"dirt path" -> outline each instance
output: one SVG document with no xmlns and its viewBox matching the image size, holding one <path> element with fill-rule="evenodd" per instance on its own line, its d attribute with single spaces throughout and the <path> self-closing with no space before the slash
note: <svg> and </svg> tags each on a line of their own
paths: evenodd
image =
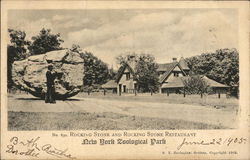
<svg viewBox="0 0 250 160">
<path fill-rule="evenodd" d="M 44 101 L 34 98 L 28 95 L 16 95 L 13 97 L 8 97 L 8 110 L 11 111 L 36 112 L 80 112 L 78 111 L 95 113 L 102 112 L 111 112 L 129 115 L 139 116 L 146 117 L 152 117 L 172 119 L 177 119 L 189 121 L 205 123 L 208 124 L 221 125 L 226 127 L 235 128 L 237 123 L 237 116 L 235 112 L 229 111 L 225 111 L 218 109 L 195 105 L 181 104 L 156 103 L 154 102 L 139 102 L 135 101 L 131 102 L 124 101 L 110 100 L 106 100 L 94 98 L 81 98 L 75 97 L 69 100 L 65 101 L 59 101 L 55 104 L 45 104 Z"/>
</svg>

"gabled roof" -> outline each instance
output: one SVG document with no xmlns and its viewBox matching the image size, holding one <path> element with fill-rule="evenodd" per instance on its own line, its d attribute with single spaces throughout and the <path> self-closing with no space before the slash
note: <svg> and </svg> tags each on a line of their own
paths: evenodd
<svg viewBox="0 0 250 160">
<path fill-rule="evenodd" d="M 117 88 L 117 84 L 115 80 L 111 80 L 106 83 L 102 85 L 102 88 Z"/>
<path fill-rule="evenodd" d="M 162 88 L 180 88 L 184 87 L 184 81 L 188 79 L 189 78 L 191 77 L 188 76 L 184 76 L 186 77 L 175 77 L 171 79 L 168 83 L 164 83 L 161 87 Z M 225 88 L 229 87 L 229 86 L 222 84 L 213 80 L 208 78 L 209 77 L 203 76 L 200 77 L 212 88 Z M 197 76 L 199 76 L 198 74 Z"/>
<path fill-rule="evenodd" d="M 136 67 L 136 62 L 135 61 L 131 61 L 126 64 L 132 69 L 133 73 L 134 72 Z"/>
<path fill-rule="evenodd" d="M 187 64 L 184 58 L 182 57 L 181 56 L 179 63 L 183 70 L 190 70 L 190 69 Z"/>
<path fill-rule="evenodd" d="M 165 70 L 164 69 L 165 73 L 159 77 L 159 82 L 162 83 L 165 81 L 165 80 L 170 74 L 176 66 L 178 66 L 184 74 L 185 76 L 186 74 L 183 70 L 181 66 L 180 66 L 178 62 L 173 62 L 171 63 L 162 64 L 158 65 L 162 67 L 161 68 L 162 72 L 164 68 Z"/>
<path fill-rule="evenodd" d="M 211 87 L 218 88 L 222 87 L 220 88 L 230 87 L 226 85 L 225 85 L 215 81 L 216 80 L 213 80 L 205 76 L 202 76 L 202 79 Z"/>
<path fill-rule="evenodd" d="M 171 70 L 172 68 L 176 66 L 177 63 L 178 65 L 178 62 L 172 62 L 172 63 L 158 64 L 157 72 L 158 70 L 158 72 L 161 71 L 165 71 L 163 72 Z"/>
<path fill-rule="evenodd" d="M 173 79 L 167 83 L 162 83 L 164 84 L 160 87 L 163 88 L 183 88 L 184 86 L 184 85 L 183 81 L 181 77 L 173 77 Z"/>
<path fill-rule="evenodd" d="M 123 74 L 126 69 L 126 68 L 130 71 L 133 76 L 134 80 L 136 76 L 135 75 L 135 71 L 134 73 L 135 69 L 135 65 L 136 66 L 134 62 L 129 62 L 131 63 L 125 63 L 119 68 L 116 79 L 116 83 L 119 82 L 119 81 Z"/>
<path fill-rule="evenodd" d="M 157 72 L 164 72 L 164 74 L 159 77 L 159 82 L 161 83 L 169 76 L 173 69 L 177 66 L 180 68 L 184 75 L 186 75 L 186 74 L 184 70 L 185 67 L 185 70 L 189 70 L 189 68 L 186 63 L 183 57 L 182 56 L 179 62 L 176 61 L 176 62 L 162 64 L 158 64 Z M 119 68 L 116 80 L 117 83 L 119 81 L 126 68 L 132 73 L 134 78 L 136 78 L 134 74 L 135 69 L 136 65 L 135 61 L 131 61 L 127 63 L 125 63 Z"/>
</svg>

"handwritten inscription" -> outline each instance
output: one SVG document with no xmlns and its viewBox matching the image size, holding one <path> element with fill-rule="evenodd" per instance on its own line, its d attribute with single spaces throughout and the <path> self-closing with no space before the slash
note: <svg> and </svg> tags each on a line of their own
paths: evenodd
<svg viewBox="0 0 250 160">
<path fill-rule="evenodd" d="M 47 154 L 51 154 L 49 155 L 55 156 L 59 158 L 65 157 L 68 158 L 72 158 L 71 154 L 69 154 L 65 153 L 69 150 L 67 149 L 61 150 L 54 147 L 50 144 L 45 144 L 47 145 L 42 146 L 42 150 L 46 152 Z"/>
<path fill-rule="evenodd" d="M 22 140 L 15 136 L 10 139 L 7 145 L 6 153 L 7 153 L 19 156 L 28 156 L 34 158 L 39 158 L 40 156 L 46 154 L 58 158 L 77 159 L 69 153 L 68 148 L 61 149 L 51 144 L 42 144 L 40 137 L 37 137 L 25 140 Z M 103 139 L 83 139 L 82 144 L 83 145 L 116 145 L 114 144 L 127 145 L 163 145 L 167 148 L 173 144 L 168 144 L 166 138 L 158 139 L 153 138 L 149 139 L 146 138 L 142 139 L 124 139 L 120 138 L 115 140 L 111 138 L 112 139 L 107 139 L 101 138 Z M 216 138 L 209 140 L 195 140 L 191 138 L 186 137 L 181 140 L 179 144 L 177 142 L 176 149 L 179 151 L 175 153 L 178 154 L 179 152 L 182 154 L 182 148 L 190 146 L 213 146 L 217 145 L 217 146 L 221 145 L 226 146 L 246 144 L 247 138 L 240 137 L 240 138 L 235 137 L 233 138 L 231 137 L 223 139 L 224 138 Z M 234 150 L 228 154 L 237 154 Z M 218 154 L 213 152 L 212 154 Z"/>
<path fill-rule="evenodd" d="M 40 139 L 40 137 L 33 138 L 28 140 L 22 141 L 17 137 L 12 137 L 9 142 L 11 143 L 7 145 L 7 149 L 6 152 L 11 154 L 18 155 L 33 157 L 39 158 L 39 156 L 41 153 L 45 153 L 58 158 L 62 158 L 75 159 L 72 155 L 67 153 L 68 151 L 68 149 L 60 149 L 56 148 L 50 144 L 40 145 L 38 144 Z"/>
<path fill-rule="evenodd" d="M 184 146 L 198 145 L 202 146 L 203 144 L 203 146 L 210 145 L 224 145 L 229 146 L 233 144 L 245 144 L 247 140 L 246 138 L 233 138 L 229 137 L 231 138 L 227 138 L 223 140 L 222 138 L 214 139 L 213 139 L 210 141 L 206 141 L 202 140 L 198 141 L 188 141 L 185 137 L 182 141 L 181 144 L 177 146 L 178 151 L 179 150 Z"/>
</svg>

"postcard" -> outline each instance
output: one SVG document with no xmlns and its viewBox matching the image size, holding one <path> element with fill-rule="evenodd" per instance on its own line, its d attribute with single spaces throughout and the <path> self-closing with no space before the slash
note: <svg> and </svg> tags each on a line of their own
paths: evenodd
<svg viewBox="0 0 250 160">
<path fill-rule="evenodd" d="M 1 8 L 1 159 L 249 159 L 249 67 L 249 1 L 131 1 L 1 1 Z"/>
</svg>

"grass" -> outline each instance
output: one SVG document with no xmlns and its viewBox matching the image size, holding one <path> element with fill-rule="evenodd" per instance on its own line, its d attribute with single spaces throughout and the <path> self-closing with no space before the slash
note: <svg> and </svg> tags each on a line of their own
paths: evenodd
<svg viewBox="0 0 250 160">
<path fill-rule="evenodd" d="M 199 105 L 216 108 L 216 109 L 229 110 L 237 110 L 239 105 L 239 101 L 238 99 L 233 97 L 227 98 L 222 96 L 220 99 L 215 95 L 204 95 L 202 99 L 199 95 L 186 95 L 186 97 L 182 97 L 184 96 L 180 94 L 171 94 L 168 96 L 165 94 L 153 94 L 152 96 L 148 93 L 141 93 L 136 96 L 133 94 L 122 94 L 122 96 L 120 96 L 116 94 L 109 93 L 104 96 L 102 92 L 94 92 L 89 95 L 86 93 L 80 93 L 76 96 L 86 98 L 94 98 L 110 100 L 131 101 L 152 102 L 162 103 L 179 104 L 184 104 Z"/>
<path fill-rule="evenodd" d="M 76 112 L 26 112 L 8 111 L 8 129 L 13 131 L 18 130 L 141 130 L 168 129 L 172 130 L 179 129 L 225 129 L 225 127 L 220 124 L 216 125 L 211 125 L 209 124 L 176 119 L 154 118 L 137 116 L 125 115 L 117 113 L 113 113 L 112 111 L 101 113 L 89 113 L 84 111 Z M 90 98 L 112 101 L 116 104 L 120 101 L 129 102 L 129 101 L 142 102 L 160 103 L 181 104 L 187 104 L 214 108 L 226 111 L 237 111 L 239 101 L 235 98 L 231 98 L 221 97 L 220 99 L 215 95 L 207 95 L 202 98 L 198 95 L 187 95 L 184 99 L 183 95 L 173 94 L 169 96 L 162 94 L 155 94 L 151 95 L 147 93 L 134 96 L 134 94 L 124 94 L 121 96 L 114 94 L 108 93 L 104 96 L 100 91 L 99 93 L 92 93 L 88 96 L 87 93 L 80 93 L 75 97 Z M 14 100 L 15 96 L 22 97 L 30 97 L 27 95 L 23 96 L 21 94 L 9 94 L 8 96 Z M 13 105 L 15 106 L 19 104 L 14 101 Z M 27 101 L 34 102 L 29 100 Z"/>
<path fill-rule="evenodd" d="M 239 101 L 237 98 L 233 97 L 227 98 L 223 96 L 219 99 L 216 94 L 212 95 L 203 95 L 203 98 L 200 97 L 200 95 L 187 95 L 184 98 L 182 94 L 171 94 L 168 96 L 165 94 L 153 94 L 151 97 L 150 93 L 140 93 L 136 96 L 133 94 L 122 94 L 122 96 L 120 96 L 116 94 L 108 93 L 104 96 L 103 92 L 91 92 L 89 96 L 86 92 L 82 92 L 75 96 L 85 98 L 94 98 L 106 100 L 110 100 L 129 101 L 150 102 L 164 103 L 177 104 L 183 104 L 200 105 L 208 107 L 212 107 L 217 109 L 228 110 L 234 110 L 232 111 L 238 110 L 239 105 Z M 12 97 L 14 95 L 18 93 L 9 93 L 8 96 Z M 21 92 L 17 95 L 25 94 L 26 93 L 19 91 Z"/>
<path fill-rule="evenodd" d="M 164 129 L 164 130 L 168 129 L 172 130 L 179 129 L 225 129 L 225 127 L 200 123 L 192 122 L 181 120 L 175 120 L 155 118 L 141 117 L 131 116 L 114 113 L 109 112 L 101 113 L 73 112 L 61 112 L 57 113 L 53 112 L 18 112 L 8 111 L 8 129 L 13 131 L 24 130 L 152 130 L 156 129 L 160 130 Z"/>
</svg>

